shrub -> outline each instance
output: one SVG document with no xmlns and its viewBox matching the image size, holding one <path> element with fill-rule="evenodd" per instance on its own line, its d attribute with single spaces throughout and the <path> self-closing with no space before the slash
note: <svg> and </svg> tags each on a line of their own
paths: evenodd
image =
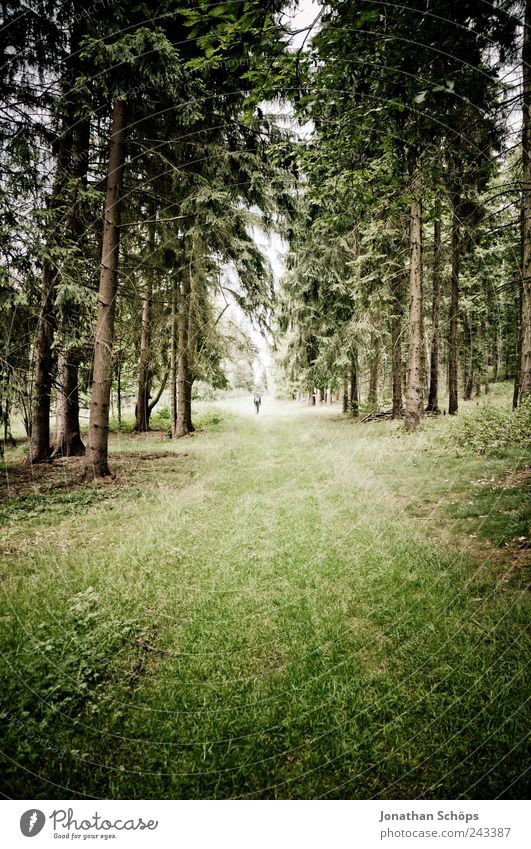
<svg viewBox="0 0 531 849">
<path fill-rule="evenodd" d="M 514 411 L 488 405 L 482 407 L 472 413 L 465 414 L 451 422 L 445 436 L 445 441 L 451 446 L 470 448 L 480 454 L 489 453 L 495 453 L 506 448 L 529 445 L 531 437 L 531 398 L 528 398 Z"/>
</svg>

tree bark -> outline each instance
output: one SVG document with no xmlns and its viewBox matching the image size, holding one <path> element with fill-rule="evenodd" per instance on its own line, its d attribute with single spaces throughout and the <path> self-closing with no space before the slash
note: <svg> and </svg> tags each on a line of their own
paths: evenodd
<svg viewBox="0 0 531 849">
<path fill-rule="evenodd" d="M 351 356 L 350 387 L 350 412 L 353 417 L 359 417 L 359 384 L 358 363 L 357 350 Z"/>
<path fill-rule="evenodd" d="M 135 432 L 149 432 L 150 405 L 149 403 L 151 386 L 150 358 L 151 317 L 152 295 L 152 284 L 151 275 L 148 271 L 148 278 L 145 284 L 142 312 L 141 336 L 138 381 Z"/>
<path fill-rule="evenodd" d="M 190 261 L 183 277 L 177 315 L 177 334 L 178 338 L 177 351 L 177 407 L 174 437 L 179 438 L 190 432 L 189 425 L 189 419 L 187 407 L 188 403 L 189 363 L 189 316 L 191 289 L 191 278 L 192 270 Z"/>
<path fill-rule="evenodd" d="M 438 413 L 439 354 L 440 334 L 440 299 L 442 256 L 440 210 L 440 203 L 438 200 L 436 208 L 434 224 L 434 243 L 432 289 L 432 332 L 430 356 L 430 380 L 427 407 L 427 412 Z"/>
<path fill-rule="evenodd" d="M 472 333 L 468 315 L 465 310 L 463 314 L 463 341 L 464 357 L 463 380 L 463 400 L 470 400 L 472 396 L 474 376 L 472 342 Z"/>
<path fill-rule="evenodd" d="M 174 278 L 172 284 L 171 307 L 171 336 L 170 359 L 170 399 L 171 421 L 171 429 L 172 437 L 176 438 L 177 406 L 177 376 L 178 372 L 177 349 L 177 284 Z"/>
<path fill-rule="evenodd" d="M 380 359 L 380 337 L 378 333 L 371 333 L 371 344 L 372 354 L 370 362 L 369 387 L 368 398 L 368 403 L 376 408 L 378 403 L 378 379 Z"/>
<path fill-rule="evenodd" d="M 60 348 L 58 358 L 57 403 L 56 427 L 53 456 L 83 456 L 86 450 L 80 435 L 78 373 L 80 357 L 78 338 L 79 332 L 79 307 L 77 303 L 67 302 L 61 310 L 59 333 L 60 339 Z M 84 237 L 85 229 L 82 212 L 82 193 L 86 190 L 90 139 L 90 120 L 79 120 L 75 125 L 72 132 L 72 147 L 71 166 L 73 185 L 73 194 L 68 214 L 68 227 L 70 236 L 77 249 Z"/>
<path fill-rule="evenodd" d="M 79 415 L 78 373 L 77 362 L 73 362 L 72 352 L 61 349 L 58 354 L 57 377 L 57 404 L 56 427 L 54 444 L 53 457 L 62 456 L 85 456 L 85 446 L 80 436 Z"/>
<path fill-rule="evenodd" d="M 42 303 L 37 328 L 34 353 L 34 372 L 30 448 L 29 459 L 30 463 L 38 463 L 45 462 L 49 459 L 50 451 L 50 414 L 53 358 L 52 347 L 56 324 L 54 304 L 54 273 L 47 263 L 43 276 L 43 282 Z"/>
<path fill-rule="evenodd" d="M 484 390 L 485 394 L 489 394 L 489 370 L 490 366 L 489 359 L 489 350 L 488 327 L 486 321 L 482 321 L 482 347 L 483 353 L 482 362 L 483 376 Z"/>
<path fill-rule="evenodd" d="M 348 379 L 346 375 L 344 378 L 342 394 L 342 412 L 347 414 L 348 410 Z"/>
<path fill-rule="evenodd" d="M 403 413 L 402 392 L 402 349 L 401 338 L 403 307 L 402 302 L 402 288 L 400 279 L 397 277 L 393 283 L 391 289 L 392 299 L 391 336 L 392 384 L 392 419 L 401 418 Z"/>
<path fill-rule="evenodd" d="M 195 364 L 196 346 L 197 340 L 195 324 L 195 310 L 194 297 L 193 276 L 191 273 L 190 282 L 190 288 L 188 310 L 188 359 L 185 386 L 185 420 L 187 432 L 194 432 L 195 428 L 192 421 L 192 391 L 195 378 L 194 372 Z"/>
<path fill-rule="evenodd" d="M 109 409 L 113 369 L 113 349 L 116 296 L 117 292 L 123 176 L 125 159 L 126 107 L 125 101 L 115 100 L 113 110 L 105 205 L 101 263 L 100 268 L 99 301 L 95 337 L 93 376 L 86 471 L 95 478 L 109 475 L 108 456 Z"/>
<path fill-rule="evenodd" d="M 120 428 L 122 421 L 122 409 L 121 386 L 122 363 L 121 358 L 121 352 L 119 349 L 117 356 L 116 369 L 117 391 L 117 417 L 118 425 Z"/>
<path fill-rule="evenodd" d="M 522 197 L 522 265 L 521 288 L 520 337 L 520 360 L 518 393 L 519 403 L 531 395 L 531 0 L 526 1 L 522 57 L 523 89 L 522 131 L 523 176 Z"/>
<path fill-rule="evenodd" d="M 55 303 L 55 289 L 57 281 L 57 270 L 46 257 L 43 270 L 41 310 L 39 316 L 36 333 L 34 351 L 34 370 L 31 427 L 29 458 L 30 463 L 38 463 L 48 461 L 50 454 L 50 413 L 53 378 L 52 373 L 54 358 L 52 346 L 57 326 Z M 72 136 L 66 120 L 64 130 L 60 141 L 53 190 L 49 205 L 50 211 L 54 212 L 62 201 L 66 177 L 72 154 Z M 52 221 L 53 233 L 50 238 L 50 247 L 58 244 L 60 237 L 58 223 Z"/>
<path fill-rule="evenodd" d="M 423 414 L 423 383 L 422 366 L 423 358 L 422 347 L 423 343 L 422 320 L 422 216 L 420 170 L 416 170 L 413 181 L 413 196 L 410 208 L 410 269 L 409 292 L 410 297 L 409 318 L 410 339 L 409 344 L 407 393 L 405 409 L 405 428 L 410 431 L 417 427 Z"/>
<path fill-rule="evenodd" d="M 460 247 L 459 199 L 456 194 L 453 198 L 452 223 L 451 291 L 449 318 L 448 363 L 448 382 L 449 404 L 448 411 L 449 415 L 455 415 L 458 411 L 458 329 L 459 295 Z"/>
</svg>

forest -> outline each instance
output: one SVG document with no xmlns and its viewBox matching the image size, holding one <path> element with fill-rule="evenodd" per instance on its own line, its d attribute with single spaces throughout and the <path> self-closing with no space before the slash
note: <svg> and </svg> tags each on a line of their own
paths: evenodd
<svg viewBox="0 0 531 849">
<path fill-rule="evenodd" d="M 531 0 L 219 0 L 26 0 L 2 2 L 0 306 L 0 481 L 2 798 L 516 799 L 525 796 L 528 713 L 531 432 Z"/>
</svg>

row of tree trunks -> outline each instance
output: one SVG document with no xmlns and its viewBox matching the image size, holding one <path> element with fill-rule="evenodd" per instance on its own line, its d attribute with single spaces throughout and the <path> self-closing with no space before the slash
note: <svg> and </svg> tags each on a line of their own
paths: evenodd
<svg viewBox="0 0 531 849">
<path fill-rule="evenodd" d="M 350 382 L 349 411 L 352 416 L 357 418 L 359 415 L 359 380 L 358 357 L 357 350 L 354 349 L 351 355 Z"/>
<path fill-rule="evenodd" d="M 127 121 L 126 103 L 117 99 L 113 105 L 112 123 L 104 213 L 104 220 L 98 303 L 98 312 L 95 333 L 93 375 L 86 470 L 88 475 L 95 477 L 104 477 L 110 474 L 108 464 L 108 441 L 110 398 L 113 370 L 113 347 L 116 298 L 117 291 L 123 175 L 125 160 L 125 140 Z"/>
<path fill-rule="evenodd" d="M 462 319 L 463 321 L 463 342 L 464 358 L 463 371 L 463 400 L 470 400 L 472 396 L 474 379 L 472 340 L 472 332 L 467 312 L 464 310 Z"/>
<path fill-rule="evenodd" d="M 378 378 L 380 362 L 380 335 L 376 330 L 371 333 L 371 355 L 369 371 L 369 382 L 368 403 L 373 406 L 376 407 L 378 403 Z"/>
<path fill-rule="evenodd" d="M 81 438 L 79 422 L 79 399 L 78 376 L 80 353 L 77 340 L 79 325 L 79 308 L 77 304 L 67 302 L 61 310 L 59 333 L 59 346 L 56 393 L 56 427 L 54 441 L 53 456 L 84 456 L 85 447 Z M 83 197 L 87 184 L 90 137 L 90 120 L 84 119 L 77 122 L 72 129 L 72 146 L 71 171 L 73 186 L 67 224 L 70 236 L 74 245 L 79 246 L 84 237 L 85 230 L 82 211 Z"/>
<path fill-rule="evenodd" d="M 75 346 L 78 317 L 77 305 L 65 304 L 58 319 L 55 306 L 56 288 L 58 277 L 57 265 L 47 258 L 42 277 L 42 303 L 35 340 L 34 385 L 29 459 L 31 463 L 44 462 L 52 455 L 84 454 L 84 446 L 80 436 L 78 390 L 78 352 Z M 88 17 L 73 21 L 69 55 L 66 60 L 63 84 L 65 103 L 63 126 L 58 145 L 54 186 L 50 202 L 50 212 L 56 210 L 68 199 L 69 206 L 64 225 L 52 217 L 49 238 L 49 247 L 61 245 L 65 233 L 74 244 L 79 244 L 84 232 L 81 214 L 82 196 L 86 186 L 90 137 L 90 120 L 76 117 L 72 83 L 81 71 L 80 46 L 89 26 Z M 50 445 L 50 415 L 54 360 L 53 341 L 58 330 L 57 424 L 53 452 Z"/>
<path fill-rule="evenodd" d="M 440 298 L 442 267 L 442 250 L 440 208 L 440 201 L 437 200 L 434 223 L 434 238 L 432 280 L 432 331 L 430 357 L 430 380 L 427 406 L 425 411 L 438 414 L 439 351 L 440 333 Z"/>
<path fill-rule="evenodd" d="M 150 353 L 151 327 L 152 287 L 151 275 L 148 271 L 148 277 L 145 283 L 142 307 L 141 338 L 140 343 L 140 353 L 138 375 L 138 386 L 136 410 L 135 432 L 147 432 L 149 428 L 151 383 Z"/>
<path fill-rule="evenodd" d="M 43 268 L 41 308 L 37 325 L 34 352 L 34 370 L 29 459 L 30 463 L 46 462 L 50 456 L 50 419 L 54 361 L 53 344 L 57 323 L 55 306 L 56 288 L 58 273 L 51 259 L 46 257 Z M 65 188 L 72 151 L 72 140 L 67 117 L 63 125 L 63 132 L 60 138 L 56 166 L 54 185 L 49 203 L 49 210 L 51 214 L 50 232 L 48 245 L 50 249 L 59 243 L 61 230 L 57 225 L 54 215 L 60 206 Z"/>
<path fill-rule="evenodd" d="M 452 202 L 451 264 L 451 289 L 449 319 L 448 364 L 448 385 L 449 401 L 448 412 L 451 416 L 458 412 L 458 332 L 459 298 L 460 247 L 459 195 L 454 195 Z"/>
<path fill-rule="evenodd" d="M 417 428 L 423 414 L 423 343 L 422 320 L 422 223 L 421 182 L 420 171 L 417 166 L 413 177 L 412 190 L 412 198 L 410 208 L 410 238 L 409 323 L 410 335 L 408 361 L 408 371 L 407 392 L 405 410 L 405 426 L 408 431 Z"/>
<path fill-rule="evenodd" d="M 35 339 L 33 392 L 29 459 L 31 463 L 40 463 L 48 460 L 50 452 L 50 416 L 53 360 L 52 347 L 56 324 L 55 309 L 54 305 L 55 297 L 54 285 L 55 273 L 47 262 L 42 279 L 42 300 Z"/>
<path fill-rule="evenodd" d="M 174 277 L 172 281 L 171 302 L 171 329 L 170 352 L 170 403 L 172 436 L 175 436 L 175 430 L 177 414 L 177 371 L 178 367 L 177 352 L 177 297 L 178 285 L 177 281 Z"/>
<path fill-rule="evenodd" d="M 392 297 L 391 336 L 392 378 L 392 417 L 395 419 L 401 417 L 403 412 L 402 395 L 402 361 L 401 338 L 403 308 L 401 291 L 402 287 L 400 278 L 396 277 L 392 283 L 391 292 Z"/>
<path fill-rule="evenodd" d="M 522 134 L 523 169 L 522 204 L 522 261 L 520 335 L 520 360 L 516 394 L 520 403 L 531 394 L 531 0 L 526 1 L 522 57 L 523 87 Z"/>
<path fill-rule="evenodd" d="M 190 320 L 192 285 L 192 261 L 190 257 L 181 282 L 180 295 L 177 312 L 177 388 L 176 411 L 173 430 L 173 438 L 179 438 L 193 431 L 193 425 L 191 419 L 191 392 L 192 386 L 190 362 Z"/>
</svg>

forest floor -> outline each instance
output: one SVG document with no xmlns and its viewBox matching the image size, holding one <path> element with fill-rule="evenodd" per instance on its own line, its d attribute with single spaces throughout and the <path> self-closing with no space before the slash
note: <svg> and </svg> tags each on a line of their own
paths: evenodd
<svg viewBox="0 0 531 849">
<path fill-rule="evenodd" d="M 522 798 L 526 793 L 529 641 L 525 639 L 528 616 L 530 455 L 512 447 L 485 456 L 453 445 L 445 436 L 448 420 L 427 421 L 416 435 L 406 436 L 397 422 L 354 423 L 334 408 L 307 408 L 266 399 L 258 417 L 250 402 L 229 401 L 203 417 L 204 429 L 174 444 L 161 434 L 113 436 L 110 449 L 115 481 L 95 486 L 82 481 L 80 461 L 66 460 L 32 470 L 19 463 L 23 446 L 7 454 L 0 507 L 2 579 L 2 664 L 0 710 L 4 732 L 2 793 L 17 798 Z"/>
</svg>

